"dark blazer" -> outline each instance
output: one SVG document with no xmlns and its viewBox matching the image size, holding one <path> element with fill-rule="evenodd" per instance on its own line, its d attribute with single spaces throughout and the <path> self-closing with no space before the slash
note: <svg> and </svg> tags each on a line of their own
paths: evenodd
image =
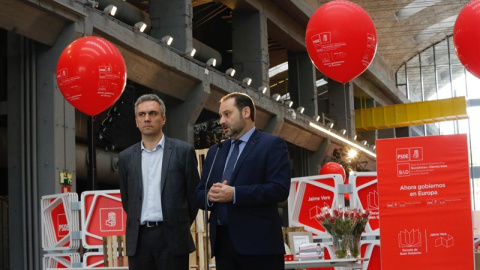
<svg viewBox="0 0 480 270">
<path fill-rule="evenodd" d="M 282 223 L 278 213 L 278 202 L 284 201 L 288 198 L 291 179 L 291 169 L 287 147 L 283 139 L 256 130 L 250 138 L 238 159 L 229 184 L 235 187 L 236 203 L 227 203 L 230 238 L 235 249 L 239 253 L 245 255 L 263 255 L 284 254 L 285 250 L 281 227 Z M 205 183 L 218 147 L 214 145 L 209 149 L 202 172 L 201 181 L 195 193 L 195 200 L 198 207 L 205 209 Z M 231 146 L 231 139 L 223 142 L 212 170 L 208 184 L 207 190 L 216 182 L 222 182 L 222 176 L 229 150 Z M 209 220 L 212 251 L 212 256 L 214 255 L 216 238 L 217 204 L 213 204 Z"/>
<path fill-rule="evenodd" d="M 196 155 L 193 146 L 185 142 L 171 138 L 165 137 L 165 145 L 163 157 L 161 181 L 161 194 L 162 210 L 167 241 L 170 249 L 171 248 L 173 254 L 182 255 L 188 254 L 196 249 L 190 231 L 190 226 L 195 219 L 199 208 L 193 203 L 193 197 L 195 189 L 199 182 L 199 176 Z M 123 207 L 127 214 L 126 237 L 126 243 L 127 255 L 131 256 L 135 255 L 139 230 L 144 187 L 142 182 L 141 147 L 140 142 L 120 152 L 119 157 L 119 170 L 120 188 Z"/>
</svg>

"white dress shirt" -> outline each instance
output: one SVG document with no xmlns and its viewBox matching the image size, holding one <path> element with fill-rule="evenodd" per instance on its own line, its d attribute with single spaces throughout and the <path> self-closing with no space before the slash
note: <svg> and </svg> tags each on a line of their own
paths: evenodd
<svg viewBox="0 0 480 270">
<path fill-rule="evenodd" d="M 162 207 L 161 202 L 161 181 L 162 165 L 165 141 L 165 136 L 162 135 L 162 138 L 152 152 L 143 147 L 143 141 L 141 145 L 142 155 L 142 171 L 143 193 L 143 198 L 140 224 L 144 224 L 148 221 L 163 221 Z"/>
</svg>

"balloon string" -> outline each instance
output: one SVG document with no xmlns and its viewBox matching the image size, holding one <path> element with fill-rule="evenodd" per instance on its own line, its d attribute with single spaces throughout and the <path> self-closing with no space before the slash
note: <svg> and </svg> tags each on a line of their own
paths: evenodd
<svg viewBox="0 0 480 270">
<path fill-rule="evenodd" d="M 67 126 L 66 120 L 65 103 L 65 98 L 63 101 L 63 109 L 64 117 L 63 115 L 64 126 L 63 124 L 64 130 L 64 165 L 64 170 L 66 173 L 67 169 L 67 141 L 66 143 L 67 137 L 66 125 Z"/>
<path fill-rule="evenodd" d="M 348 127 L 348 119 L 347 108 L 348 94 L 346 90 L 346 83 L 343 84 L 345 99 L 344 105 L 345 115 L 345 129 L 347 132 L 347 137 L 351 136 L 350 135 L 350 129 Z"/>
</svg>

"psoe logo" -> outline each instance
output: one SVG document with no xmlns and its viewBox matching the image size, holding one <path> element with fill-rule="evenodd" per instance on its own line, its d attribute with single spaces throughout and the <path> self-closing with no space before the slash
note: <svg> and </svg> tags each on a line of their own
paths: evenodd
<svg viewBox="0 0 480 270">
<path fill-rule="evenodd" d="M 125 218 L 123 214 L 123 208 L 119 207 L 115 207 L 113 208 L 101 208 L 100 211 L 100 231 L 103 232 L 112 231 L 116 231 L 123 232 L 124 228 Z"/>
<path fill-rule="evenodd" d="M 397 149 L 396 150 L 396 161 L 398 162 L 402 162 L 409 161 L 410 159 L 410 155 L 409 148 L 399 148 Z"/>
<path fill-rule="evenodd" d="M 411 160 L 414 161 L 422 161 L 423 159 L 423 148 L 421 147 L 414 147 L 409 149 L 412 154 Z"/>
<path fill-rule="evenodd" d="M 69 228 L 66 216 L 66 214 L 58 214 L 57 217 L 57 234 L 59 237 L 63 237 L 69 234 Z"/>
<path fill-rule="evenodd" d="M 401 163 L 403 164 L 397 164 L 397 176 L 399 177 L 403 177 L 410 176 L 410 164 L 406 163 Z"/>
</svg>

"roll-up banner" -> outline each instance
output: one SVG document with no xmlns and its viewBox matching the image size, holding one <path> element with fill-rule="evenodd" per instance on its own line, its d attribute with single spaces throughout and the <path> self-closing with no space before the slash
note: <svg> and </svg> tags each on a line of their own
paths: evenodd
<svg viewBox="0 0 480 270">
<path fill-rule="evenodd" d="M 432 136 L 377 140 L 377 163 L 380 225 L 381 257 L 382 268 L 391 270 L 398 269 L 434 269 L 439 270 L 446 269 L 474 269 L 472 221 L 467 139 L 466 134 L 452 135 Z"/>
</svg>

